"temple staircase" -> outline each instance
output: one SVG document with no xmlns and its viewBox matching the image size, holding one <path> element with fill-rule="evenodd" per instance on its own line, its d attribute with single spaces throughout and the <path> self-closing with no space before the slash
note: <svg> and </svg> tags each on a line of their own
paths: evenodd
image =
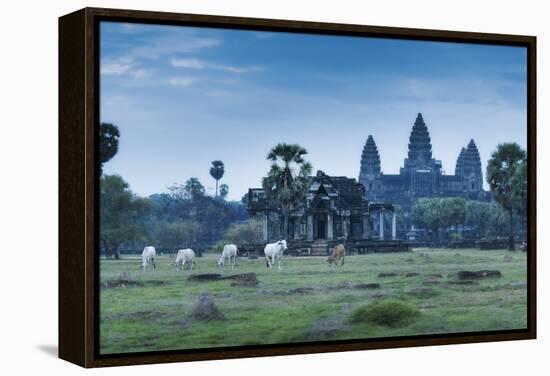
<svg viewBox="0 0 550 376">
<path fill-rule="evenodd" d="M 324 256 L 328 254 L 329 252 L 329 247 L 327 241 L 323 239 L 318 239 L 313 242 L 313 243 L 311 247 L 311 255 L 314 256 Z"/>
</svg>

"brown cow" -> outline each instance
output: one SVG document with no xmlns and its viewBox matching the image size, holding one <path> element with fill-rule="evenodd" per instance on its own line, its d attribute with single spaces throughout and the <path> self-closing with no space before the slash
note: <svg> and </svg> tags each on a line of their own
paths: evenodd
<svg viewBox="0 0 550 376">
<path fill-rule="evenodd" d="M 345 246 L 342 244 L 338 244 L 338 245 L 334 247 L 332 254 L 328 257 L 327 261 L 330 267 L 334 262 L 335 266 L 338 266 L 338 263 L 341 259 L 341 266 L 345 265 L 344 264 L 345 254 L 346 253 Z"/>
</svg>

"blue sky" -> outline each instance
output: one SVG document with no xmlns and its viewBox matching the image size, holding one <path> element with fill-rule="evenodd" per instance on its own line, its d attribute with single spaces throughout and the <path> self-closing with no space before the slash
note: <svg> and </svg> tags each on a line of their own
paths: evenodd
<svg viewBox="0 0 550 376">
<path fill-rule="evenodd" d="M 163 192 L 173 183 L 182 183 L 190 177 L 198 177 L 210 194 L 216 185 L 208 173 L 211 160 L 222 159 L 227 170 L 221 182 L 229 185 L 229 199 L 240 199 L 249 187 L 259 186 L 270 165 L 264 156 L 277 142 L 299 143 L 309 151 L 307 158 L 316 170 L 321 169 L 331 175 L 358 176 L 361 151 L 369 134 L 373 135 L 379 149 L 383 173 L 397 173 L 406 155 L 410 130 L 418 112 L 422 112 L 431 136 L 434 158 L 440 159 L 447 174 L 453 174 L 458 153 L 473 137 L 480 151 L 484 173 L 487 160 L 498 143 L 514 141 L 526 147 L 526 49 L 517 47 L 266 32 L 102 22 L 100 43 L 101 53 L 100 119 L 118 125 L 121 131 L 120 152 L 104 166 L 105 173 L 118 173 L 128 181 L 133 191 L 141 195 Z"/>
</svg>

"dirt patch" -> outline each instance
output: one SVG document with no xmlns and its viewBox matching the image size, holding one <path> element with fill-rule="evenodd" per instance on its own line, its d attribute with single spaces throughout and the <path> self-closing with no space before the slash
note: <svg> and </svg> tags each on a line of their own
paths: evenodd
<svg viewBox="0 0 550 376">
<path fill-rule="evenodd" d="M 487 278 L 499 278 L 502 276 L 500 271 L 496 270 L 481 270 L 479 271 L 461 271 L 457 273 L 457 276 L 458 280 L 473 280 Z"/>
<path fill-rule="evenodd" d="M 255 287 L 259 284 L 256 273 L 242 273 L 244 274 L 239 274 L 223 278 L 233 280 L 233 282 L 231 282 L 231 286 L 236 287 Z"/>
<path fill-rule="evenodd" d="M 426 275 L 426 277 L 431 278 L 443 278 L 443 275 L 438 273 L 434 273 Z"/>
<path fill-rule="evenodd" d="M 354 285 L 353 288 L 358 289 L 377 289 L 381 288 L 381 285 L 378 283 L 361 283 Z"/>
<path fill-rule="evenodd" d="M 479 284 L 475 281 L 473 280 L 451 280 L 446 282 L 448 283 L 446 284 L 453 285 L 475 285 Z"/>
<path fill-rule="evenodd" d="M 422 273 L 416 272 L 409 272 L 405 274 L 405 277 L 413 277 L 418 276 Z"/>
<path fill-rule="evenodd" d="M 124 288 L 132 286 L 141 286 L 142 283 L 134 280 L 129 272 L 121 272 L 116 279 L 104 281 L 100 283 L 100 288 Z"/>
<path fill-rule="evenodd" d="M 101 282 L 100 287 L 100 288 L 104 289 L 115 288 L 124 288 L 136 286 L 143 286 L 143 283 L 136 281 L 128 281 L 112 280 L 109 280 Z"/>
<path fill-rule="evenodd" d="M 398 275 L 396 272 L 383 272 L 378 275 L 379 278 L 394 277 Z"/>
<path fill-rule="evenodd" d="M 139 311 L 127 313 L 117 313 L 104 316 L 104 320 L 145 320 L 150 321 L 159 319 L 170 316 L 168 315 L 170 314 L 148 310 L 144 311 Z"/>
<path fill-rule="evenodd" d="M 222 275 L 217 273 L 206 273 L 202 274 L 199 274 L 191 275 L 187 278 L 189 281 L 202 282 L 217 281 L 222 279 Z"/>
<path fill-rule="evenodd" d="M 431 288 L 427 287 L 416 287 L 418 288 L 414 288 L 407 291 L 407 294 L 415 297 L 424 298 L 428 298 L 437 295 L 437 292 Z"/>
<path fill-rule="evenodd" d="M 169 283 L 165 282 L 167 281 L 159 280 L 153 280 L 145 282 L 145 285 L 152 286 L 163 286 Z"/>
<path fill-rule="evenodd" d="M 333 339 L 337 334 L 346 328 L 346 322 L 345 317 L 349 312 L 350 308 L 350 304 L 345 304 L 342 308 L 340 312 L 335 315 L 321 318 L 314 321 L 309 329 L 295 340 L 302 341 L 317 341 Z"/>
<path fill-rule="evenodd" d="M 441 284 L 439 283 L 441 282 L 437 280 L 433 280 L 429 279 L 431 280 L 426 280 L 421 283 L 425 286 L 433 286 Z"/>
<path fill-rule="evenodd" d="M 313 293 L 314 289 L 315 288 L 307 287 L 301 287 L 297 288 L 283 291 L 278 291 L 273 294 L 278 295 L 286 295 L 305 294 L 309 294 Z"/>
<path fill-rule="evenodd" d="M 191 317 L 196 320 L 203 321 L 221 320 L 225 319 L 225 318 L 221 311 L 217 307 L 214 302 L 214 299 L 212 295 L 204 293 L 199 296 L 198 300 L 193 307 L 191 314 Z"/>
<path fill-rule="evenodd" d="M 510 262 L 514 261 L 514 258 L 510 255 L 505 255 L 503 259 L 505 263 L 506 262 Z"/>
<path fill-rule="evenodd" d="M 508 285 L 513 289 L 523 289 L 527 288 L 527 283 L 525 282 L 512 282 Z"/>
</svg>

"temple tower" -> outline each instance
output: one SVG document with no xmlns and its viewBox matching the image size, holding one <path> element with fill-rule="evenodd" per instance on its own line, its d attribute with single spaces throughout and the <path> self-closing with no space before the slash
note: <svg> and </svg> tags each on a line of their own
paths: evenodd
<svg viewBox="0 0 550 376">
<path fill-rule="evenodd" d="M 413 126 L 409 140 L 408 151 L 408 157 L 405 162 L 407 168 L 407 164 L 416 166 L 417 167 L 426 167 L 432 162 L 432 150 L 431 141 L 428 130 L 424 121 L 421 113 L 418 113 L 417 117 Z"/>
<path fill-rule="evenodd" d="M 363 184 L 368 198 L 371 199 L 375 199 L 378 184 L 377 181 L 381 174 L 381 166 L 379 153 L 376 144 L 372 135 L 369 135 L 363 149 L 361 157 L 359 178 L 358 179 L 359 183 Z"/>
<path fill-rule="evenodd" d="M 483 182 L 483 178 L 481 165 L 481 161 L 478 149 L 473 139 L 471 139 L 467 147 L 462 149 L 457 161 L 457 167 L 455 171 L 455 175 L 459 176 L 465 181 L 465 191 L 478 191 L 482 190 Z"/>
<path fill-rule="evenodd" d="M 466 148 L 464 147 L 463 147 L 460 152 L 456 162 L 455 171 L 455 175 L 460 176 L 464 175 L 463 174 L 463 168 L 464 160 L 466 152 Z"/>
</svg>

